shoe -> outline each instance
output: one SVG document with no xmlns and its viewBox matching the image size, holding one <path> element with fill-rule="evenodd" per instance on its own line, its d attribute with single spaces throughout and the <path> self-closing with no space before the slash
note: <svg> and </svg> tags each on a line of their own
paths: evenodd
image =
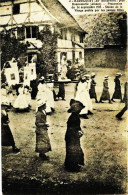
<svg viewBox="0 0 128 195">
<path fill-rule="evenodd" d="M 92 115 L 94 114 L 90 111 L 88 111 L 88 115 Z"/>
<path fill-rule="evenodd" d="M 115 100 L 111 99 L 111 101 L 115 102 Z"/>
<path fill-rule="evenodd" d="M 95 101 L 95 103 L 100 103 L 97 101 Z"/>
<path fill-rule="evenodd" d="M 103 103 L 105 102 L 102 102 L 100 99 L 99 103 Z"/>
<path fill-rule="evenodd" d="M 113 104 L 111 103 L 113 102 L 109 101 L 110 104 Z"/>
<path fill-rule="evenodd" d="M 43 160 L 49 160 L 49 156 L 47 156 L 44 154 L 39 154 L 39 157 Z"/>
<path fill-rule="evenodd" d="M 20 149 L 16 147 L 15 147 L 12 149 L 13 153 L 19 153 L 20 151 Z"/>
<path fill-rule="evenodd" d="M 117 115 L 115 116 L 118 120 L 122 120 L 122 118 Z"/>
<path fill-rule="evenodd" d="M 86 114 L 82 114 L 82 115 L 79 116 L 85 119 L 88 119 L 88 116 Z"/>
<path fill-rule="evenodd" d="M 53 108 L 51 108 L 52 112 L 55 112 L 55 109 Z"/>
</svg>

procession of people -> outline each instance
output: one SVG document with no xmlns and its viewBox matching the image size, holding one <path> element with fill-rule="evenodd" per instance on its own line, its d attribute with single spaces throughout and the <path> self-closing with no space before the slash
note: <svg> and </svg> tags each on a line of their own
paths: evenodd
<svg viewBox="0 0 128 195">
<path fill-rule="evenodd" d="M 44 161 L 49 160 L 49 156 L 46 154 L 50 151 L 52 151 L 52 144 L 49 137 L 48 132 L 49 125 L 47 121 L 47 115 L 54 114 L 55 110 L 55 101 L 59 101 L 60 96 L 62 100 L 66 100 L 65 97 L 66 96 L 65 83 L 71 83 L 72 81 L 61 80 L 56 82 L 58 86 L 58 93 L 56 92 L 54 83 L 53 76 L 50 75 L 47 79 L 43 75 L 37 80 L 32 80 L 30 85 L 26 85 L 26 84 L 22 82 L 15 86 L 8 85 L 7 81 L 1 85 L 1 95 L 2 115 L 1 113 L 2 121 L 2 146 L 12 146 L 12 152 L 19 153 L 20 149 L 15 146 L 15 143 L 11 129 L 9 126 L 9 120 L 7 112 L 10 108 L 15 112 L 30 112 L 32 105 L 32 100 L 36 100 L 36 104 L 35 125 L 36 139 L 35 152 L 39 154 L 39 158 Z M 122 76 L 121 73 L 116 73 L 114 81 L 115 83 L 114 94 L 113 92 L 112 98 L 110 97 L 109 84 L 109 77 L 107 74 L 104 78 L 103 83 L 103 89 L 99 101 L 98 101 L 96 88 L 97 84 L 95 80 L 96 75 L 93 71 L 91 74 L 80 73 L 76 74 L 77 80 L 74 81 L 75 84 L 74 97 L 72 97 L 69 104 L 71 109 L 68 109 L 68 113 L 71 113 L 67 122 L 67 129 L 65 135 L 65 141 L 66 153 L 64 165 L 67 171 L 76 172 L 80 171 L 82 166 L 84 166 L 84 154 L 81 146 L 80 139 L 84 133 L 80 127 L 81 119 L 79 118 L 89 119 L 88 115 L 93 115 L 93 103 L 92 99 L 94 99 L 96 103 L 102 103 L 107 100 L 111 104 L 115 102 L 115 99 L 119 99 L 121 103 L 125 101 L 125 106 L 116 116 L 117 119 L 121 119 L 123 115 L 128 108 L 128 103 L 127 105 L 128 97 L 128 86 L 127 82 L 125 83 L 124 94 L 124 99 L 122 96 L 120 77 Z M 65 59 L 63 59 L 63 66 L 65 66 Z M 65 75 L 65 68 L 63 71 L 63 78 Z"/>
</svg>

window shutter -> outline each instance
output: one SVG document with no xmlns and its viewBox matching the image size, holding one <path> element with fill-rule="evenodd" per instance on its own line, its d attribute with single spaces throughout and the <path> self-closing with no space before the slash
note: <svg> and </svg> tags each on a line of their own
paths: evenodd
<svg viewBox="0 0 128 195">
<path fill-rule="evenodd" d="M 25 31 L 24 27 L 18 27 L 17 30 L 17 38 L 21 40 L 24 40 L 25 36 Z"/>
</svg>

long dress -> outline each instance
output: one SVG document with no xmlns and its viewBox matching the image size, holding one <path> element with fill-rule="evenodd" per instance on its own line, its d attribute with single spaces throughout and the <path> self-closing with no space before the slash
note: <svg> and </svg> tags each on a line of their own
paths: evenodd
<svg viewBox="0 0 128 195">
<path fill-rule="evenodd" d="M 128 109 L 128 82 L 126 82 L 125 85 L 125 91 L 124 95 L 125 99 L 124 98 L 125 105 L 123 109 L 115 116 L 120 119 L 123 115 Z"/>
<path fill-rule="evenodd" d="M 90 89 L 89 90 L 90 98 L 94 98 L 97 99 L 96 93 L 95 89 L 96 83 L 94 79 L 91 80 Z"/>
<path fill-rule="evenodd" d="M 47 91 L 46 91 L 48 99 L 48 102 L 50 106 L 50 108 L 54 108 L 54 101 L 53 88 L 53 83 L 47 83 Z"/>
<path fill-rule="evenodd" d="M 115 84 L 115 89 L 114 93 L 112 97 L 112 99 L 121 99 L 122 101 L 121 87 L 120 81 L 118 77 L 117 76 L 114 80 Z"/>
<path fill-rule="evenodd" d="M 87 111 L 92 111 L 92 102 L 89 95 L 88 83 L 86 82 L 84 82 L 84 83 L 80 81 L 77 87 L 77 89 L 75 99 L 76 100 L 80 101 L 85 107 L 80 113 L 81 114 L 86 114 L 89 112 Z"/>
<path fill-rule="evenodd" d="M 30 95 L 29 89 L 25 88 L 24 91 L 24 92 L 26 96 L 27 102 L 30 107 L 31 104 L 31 93 Z"/>
<path fill-rule="evenodd" d="M 103 85 L 103 89 L 102 94 L 100 100 L 100 101 L 105 100 L 110 100 L 110 96 L 109 92 L 108 81 L 106 80 L 104 80 Z"/>
<path fill-rule="evenodd" d="M 15 144 L 13 136 L 9 126 L 9 120 L 8 115 L 5 110 L 2 110 L 1 113 L 1 122 L 2 136 L 2 146 L 15 146 Z"/>
<path fill-rule="evenodd" d="M 81 148 L 80 144 L 80 140 L 79 131 L 81 131 L 80 123 L 80 119 L 78 114 L 76 113 L 72 113 L 69 118 L 67 122 L 67 129 L 65 137 L 66 145 L 66 153 L 65 164 L 65 168 L 70 171 L 78 171 L 79 167 L 79 165 L 84 165 L 84 154 Z"/>
<path fill-rule="evenodd" d="M 41 112 L 42 111 L 37 111 L 36 118 L 36 152 L 44 154 L 45 153 L 51 151 L 51 147 L 50 140 L 48 135 L 48 131 L 46 123 L 46 115 L 45 111 Z"/>
<path fill-rule="evenodd" d="M 7 90 L 5 88 L 1 88 L 1 104 L 4 104 L 9 105 L 9 100 L 7 94 Z"/>
<path fill-rule="evenodd" d="M 125 102 L 125 103 L 128 107 L 128 80 L 126 83 L 125 81 L 124 89 L 124 93 L 123 102 Z"/>
<path fill-rule="evenodd" d="M 32 89 L 31 94 L 31 98 L 34 99 L 36 98 L 37 92 L 38 90 L 37 85 L 37 81 L 36 80 L 32 80 L 31 82 L 30 80 L 30 86 Z"/>
<path fill-rule="evenodd" d="M 28 108 L 29 107 L 26 96 L 24 93 L 24 88 L 22 87 L 21 86 L 18 90 L 19 94 L 16 99 L 13 106 L 15 109 L 24 110 Z"/>
<path fill-rule="evenodd" d="M 59 83 L 59 91 L 57 96 L 59 97 L 57 98 L 61 97 L 64 101 L 65 97 L 65 90 L 64 83 Z"/>
</svg>

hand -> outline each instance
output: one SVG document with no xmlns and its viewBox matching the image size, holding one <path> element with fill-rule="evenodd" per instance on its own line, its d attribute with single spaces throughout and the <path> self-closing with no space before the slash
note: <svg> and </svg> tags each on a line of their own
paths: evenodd
<svg viewBox="0 0 128 195">
<path fill-rule="evenodd" d="M 79 137 L 82 137 L 83 136 L 83 132 L 81 130 L 79 131 L 78 132 Z"/>
</svg>

